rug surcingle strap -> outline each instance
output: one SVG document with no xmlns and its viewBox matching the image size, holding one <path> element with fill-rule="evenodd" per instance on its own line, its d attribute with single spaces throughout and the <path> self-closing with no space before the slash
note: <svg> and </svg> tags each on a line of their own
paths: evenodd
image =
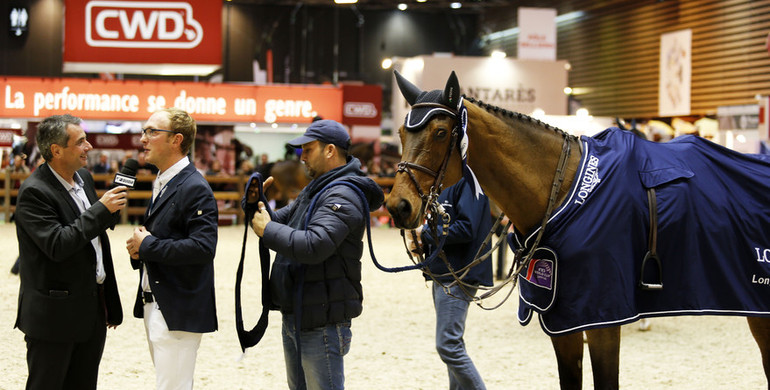
<svg viewBox="0 0 770 390">
<path fill-rule="evenodd" d="M 663 290 L 663 281 L 662 264 L 660 259 L 657 254 L 657 230 L 658 226 L 657 215 L 657 202 L 654 188 L 648 188 L 647 190 L 649 209 L 649 221 L 650 223 L 648 241 L 648 251 L 642 261 L 639 286 L 644 290 Z M 657 267 L 657 274 L 652 270 L 648 271 L 653 273 L 653 277 L 647 277 L 646 272 L 648 269 L 648 263 L 654 263 L 651 267 Z M 657 277 L 657 280 L 649 280 L 654 278 Z"/>
</svg>

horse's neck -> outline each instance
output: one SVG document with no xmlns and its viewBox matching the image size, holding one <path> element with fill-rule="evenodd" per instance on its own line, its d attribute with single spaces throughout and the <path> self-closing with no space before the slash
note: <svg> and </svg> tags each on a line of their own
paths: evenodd
<svg viewBox="0 0 770 390">
<path fill-rule="evenodd" d="M 545 214 L 564 141 L 564 135 L 527 119 L 498 117 L 475 105 L 469 105 L 469 115 L 468 134 L 469 139 L 468 164 L 473 170 L 486 194 L 496 203 L 519 230 L 525 233 L 539 226 Z M 573 143 L 566 168 L 563 183 L 557 197 L 555 208 L 563 201 L 571 185 L 580 160 L 579 142 L 569 140 Z"/>
</svg>

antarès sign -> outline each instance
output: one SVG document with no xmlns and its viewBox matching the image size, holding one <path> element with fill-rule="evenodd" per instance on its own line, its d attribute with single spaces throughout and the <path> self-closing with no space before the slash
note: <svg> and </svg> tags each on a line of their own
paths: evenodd
<svg viewBox="0 0 770 390">
<path fill-rule="evenodd" d="M 402 75 L 423 90 L 443 89 L 451 72 L 455 71 L 458 77 L 462 94 L 504 109 L 529 115 L 539 108 L 549 115 L 567 115 L 567 98 L 564 92 L 567 82 L 566 61 L 520 60 L 504 58 L 449 56 L 419 56 L 409 58 L 400 59 L 397 64 L 397 68 Z M 394 78 L 393 84 L 392 107 L 394 122 L 400 126 L 410 109 L 400 92 Z"/>
<path fill-rule="evenodd" d="M 221 67 L 221 2 L 202 0 L 135 1 L 91 0 L 65 0 L 64 72 L 106 72 L 152 74 L 193 74 L 206 75 Z"/>
</svg>

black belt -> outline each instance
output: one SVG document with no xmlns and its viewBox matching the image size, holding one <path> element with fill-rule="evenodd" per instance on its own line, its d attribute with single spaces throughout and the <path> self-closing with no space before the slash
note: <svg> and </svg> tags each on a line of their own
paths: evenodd
<svg viewBox="0 0 770 390">
<path fill-rule="evenodd" d="M 150 292 L 143 291 L 142 294 L 143 303 L 145 304 L 147 303 L 151 303 L 155 301 L 153 294 Z"/>
</svg>

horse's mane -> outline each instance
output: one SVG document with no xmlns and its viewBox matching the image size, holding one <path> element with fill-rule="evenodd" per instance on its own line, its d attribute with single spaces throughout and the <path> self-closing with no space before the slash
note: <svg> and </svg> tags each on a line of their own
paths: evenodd
<svg viewBox="0 0 770 390">
<path fill-rule="evenodd" d="M 517 112 L 510 111 L 475 99 L 474 98 L 463 95 L 464 100 L 468 101 L 484 109 L 491 114 L 505 120 L 510 119 L 517 119 L 520 121 L 527 121 L 533 124 L 556 132 L 565 137 L 574 137 L 565 131 L 528 115 Z"/>
</svg>

